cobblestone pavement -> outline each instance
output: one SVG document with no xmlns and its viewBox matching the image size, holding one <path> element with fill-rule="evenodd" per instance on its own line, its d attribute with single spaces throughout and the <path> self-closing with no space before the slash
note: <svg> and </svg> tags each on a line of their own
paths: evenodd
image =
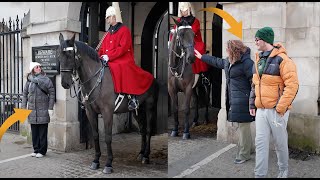
<svg viewBox="0 0 320 180">
<path fill-rule="evenodd" d="M 251 153 L 251 159 L 243 164 L 235 164 L 233 163 L 237 149 L 237 145 L 216 140 L 216 119 L 218 111 L 212 108 L 209 110 L 209 124 L 204 125 L 200 122 L 204 121 L 199 119 L 200 125 L 190 129 L 191 139 L 187 140 L 182 140 L 183 127 L 183 118 L 184 116 L 182 112 L 179 113 L 179 121 L 180 125 L 179 130 L 180 135 L 177 137 L 168 137 L 168 177 L 199 178 L 254 178 L 255 157 L 255 153 Z M 320 156 L 310 153 L 289 149 L 289 178 L 320 178 Z M 278 169 L 276 153 L 274 150 L 270 149 L 269 160 L 268 178 L 273 178 L 278 176 Z M 173 126 L 173 117 L 169 117 L 168 124 L 168 133 L 171 133 Z M 199 117 L 203 116 L 204 111 L 202 110 Z M 192 123 L 192 114 L 190 117 L 190 123 Z"/>
<path fill-rule="evenodd" d="M 217 141 L 217 139 L 199 136 L 191 140 L 186 141 L 176 137 L 169 137 L 168 142 L 169 142 L 168 149 L 168 177 L 200 178 L 208 178 L 212 177 L 217 178 L 254 178 L 255 157 L 255 153 L 251 153 L 251 159 L 243 164 L 235 164 L 233 163 L 237 149 L 237 145 L 221 153 L 218 152 L 231 145 L 230 143 Z M 307 158 L 303 158 L 305 153 L 298 155 L 298 153 L 294 153 L 290 149 L 289 162 L 289 178 L 320 178 L 320 156 L 312 154 L 307 155 Z M 278 169 L 276 153 L 274 150 L 270 150 L 269 157 L 269 165 L 267 177 L 270 178 L 275 178 L 278 174 Z M 214 156 L 214 154 L 219 154 L 213 159 L 207 158 Z"/>
<path fill-rule="evenodd" d="M 52 150 L 50 149 L 45 157 L 39 158 L 31 157 L 30 155 L 33 150 L 31 145 L 26 143 L 26 138 L 16 134 L 5 133 L 0 144 L 0 177 L 17 178 L 35 177 L 58 178 L 81 178 L 85 177 L 102 178 L 110 177 L 119 178 L 135 178 L 140 177 L 144 178 L 149 177 L 167 177 L 167 138 L 167 134 L 152 136 L 151 145 L 150 164 L 145 165 L 136 160 L 136 156 L 138 155 L 140 146 L 140 136 L 136 133 L 132 133 L 118 134 L 113 136 L 113 141 L 112 145 L 114 157 L 113 162 L 113 166 L 114 172 L 111 174 L 106 174 L 102 173 L 103 168 L 106 161 L 106 151 L 102 153 L 100 160 L 100 168 L 97 170 L 92 170 L 88 168 L 93 159 L 94 155 L 94 149 L 82 150 L 68 153 Z M 104 142 L 100 142 L 102 151 L 106 146 Z"/>
</svg>

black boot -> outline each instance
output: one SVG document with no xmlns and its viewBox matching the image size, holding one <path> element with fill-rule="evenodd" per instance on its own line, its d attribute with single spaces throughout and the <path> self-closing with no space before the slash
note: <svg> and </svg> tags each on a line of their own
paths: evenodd
<svg viewBox="0 0 320 180">
<path fill-rule="evenodd" d="M 137 100 L 135 95 L 128 95 L 129 100 L 128 104 L 128 108 L 130 111 L 133 110 L 137 109 L 139 107 L 139 103 L 138 100 Z"/>
</svg>

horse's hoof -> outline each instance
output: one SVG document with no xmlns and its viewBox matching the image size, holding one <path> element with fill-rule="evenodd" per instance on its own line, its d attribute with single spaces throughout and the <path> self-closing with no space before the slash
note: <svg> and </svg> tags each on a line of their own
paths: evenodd
<svg viewBox="0 0 320 180">
<path fill-rule="evenodd" d="M 139 153 L 138 157 L 137 158 L 138 161 L 142 161 L 143 157 L 143 154 Z"/>
<path fill-rule="evenodd" d="M 171 133 L 171 137 L 175 137 L 178 136 L 178 131 L 172 131 Z"/>
<path fill-rule="evenodd" d="M 95 170 L 99 168 L 100 163 L 98 163 L 92 162 L 90 166 L 90 169 Z"/>
<path fill-rule="evenodd" d="M 112 173 L 113 172 L 113 168 L 111 167 L 104 166 L 106 167 L 104 168 L 103 173 L 108 174 Z"/>
<path fill-rule="evenodd" d="M 143 157 L 142 160 L 142 164 L 149 164 L 149 158 Z"/>
<path fill-rule="evenodd" d="M 191 127 L 193 128 L 197 126 L 198 126 L 198 122 L 193 122 L 193 123 Z"/>
<path fill-rule="evenodd" d="M 183 140 L 191 139 L 190 138 L 190 133 L 183 133 Z"/>
</svg>

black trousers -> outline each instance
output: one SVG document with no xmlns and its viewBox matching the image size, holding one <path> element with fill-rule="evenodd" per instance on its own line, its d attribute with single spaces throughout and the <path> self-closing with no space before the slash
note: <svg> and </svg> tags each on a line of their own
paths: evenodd
<svg viewBox="0 0 320 180">
<path fill-rule="evenodd" d="M 33 145 L 34 153 L 40 153 L 43 155 L 45 155 L 47 151 L 48 141 L 47 142 L 48 127 L 48 123 L 44 124 L 31 124 L 32 137 L 32 141 Z"/>
</svg>

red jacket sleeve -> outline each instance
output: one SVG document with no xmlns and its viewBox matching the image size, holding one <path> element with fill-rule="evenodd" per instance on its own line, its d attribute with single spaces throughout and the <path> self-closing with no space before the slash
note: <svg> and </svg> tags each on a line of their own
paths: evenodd
<svg viewBox="0 0 320 180">
<path fill-rule="evenodd" d="M 129 29 L 128 28 L 122 27 L 123 28 L 123 32 L 118 35 L 118 39 L 119 37 L 120 39 L 119 45 L 115 48 L 105 53 L 108 55 L 109 59 L 109 61 L 114 61 L 112 60 L 116 59 L 124 54 L 129 50 L 132 43 L 132 41 Z"/>
</svg>

